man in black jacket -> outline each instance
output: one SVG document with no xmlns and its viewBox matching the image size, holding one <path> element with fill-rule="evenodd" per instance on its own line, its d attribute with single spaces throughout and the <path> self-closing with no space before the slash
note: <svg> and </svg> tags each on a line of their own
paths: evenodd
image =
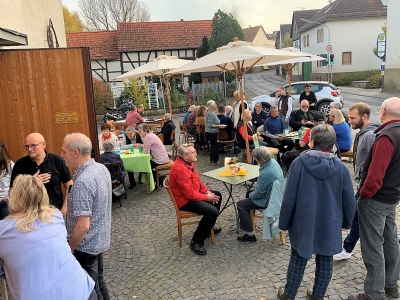
<svg viewBox="0 0 400 300">
<path fill-rule="evenodd" d="M 310 128 L 314 126 L 312 113 L 309 110 L 309 102 L 306 100 L 302 100 L 300 105 L 300 109 L 292 112 L 290 116 L 289 126 L 292 127 L 293 131 L 297 131 L 303 126 Z"/>
</svg>

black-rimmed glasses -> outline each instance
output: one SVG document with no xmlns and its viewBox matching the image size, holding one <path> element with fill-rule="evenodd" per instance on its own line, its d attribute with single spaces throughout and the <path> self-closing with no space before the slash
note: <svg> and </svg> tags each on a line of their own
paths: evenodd
<svg viewBox="0 0 400 300">
<path fill-rule="evenodd" d="M 22 146 L 25 150 L 29 150 L 31 148 L 33 150 L 35 150 L 37 146 L 44 143 L 45 142 L 41 142 L 37 144 L 24 145 Z"/>
</svg>

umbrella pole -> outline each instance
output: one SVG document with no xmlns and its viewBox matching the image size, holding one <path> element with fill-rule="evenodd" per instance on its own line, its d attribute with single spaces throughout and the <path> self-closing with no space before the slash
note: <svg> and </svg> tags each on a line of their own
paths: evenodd
<svg viewBox="0 0 400 300">
<path fill-rule="evenodd" d="M 167 76 L 164 73 L 164 80 L 166 87 L 167 96 L 169 109 L 169 113 L 171 114 L 171 120 L 173 120 L 172 115 L 172 107 L 170 91 L 169 87 L 168 80 Z"/>
<path fill-rule="evenodd" d="M 238 71 L 241 74 L 237 75 L 237 78 L 239 82 L 240 97 L 241 101 L 242 115 L 243 125 L 245 130 L 244 131 L 244 137 L 246 145 L 246 151 L 247 161 L 249 164 L 251 163 L 250 152 L 248 137 L 247 128 L 247 120 L 245 112 L 244 101 L 243 89 L 242 82 L 242 76 L 240 68 Z"/>
</svg>

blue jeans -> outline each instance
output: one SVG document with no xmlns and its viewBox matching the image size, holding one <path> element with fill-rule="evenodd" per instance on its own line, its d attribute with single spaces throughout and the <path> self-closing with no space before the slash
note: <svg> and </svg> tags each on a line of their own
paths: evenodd
<svg viewBox="0 0 400 300">
<path fill-rule="evenodd" d="M 98 300 L 109 300 L 110 298 L 106 285 L 103 278 L 103 253 L 98 254 L 96 255 L 83 252 L 75 250 L 73 254 L 82 267 L 95 282 L 95 286 L 94 288 L 96 292 Z"/>
<path fill-rule="evenodd" d="M 361 250 L 362 255 L 367 272 L 364 285 L 364 290 L 366 297 L 370 300 L 381 300 L 385 298 L 385 293 L 384 288 L 392 288 L 397 287 L 397 282 L 399 278 L 399 260 L 400 252 L 397 234 L 396 217 L 396 208 L 397 204 L 389 204 L 380 202 L 373 199 L 360 199 L 357 202 L 357 206 L 359 221 L 359 227 Z"/>
<path fill-rule="evenodd" d="M 292 246 L 290 260 L 287 272 L 287 281 L 284 292 L 287 297 L 294 300 L 304 275 L 304 272 L 308 259 L 301 257 Z M 315 278 L 313 289 L 313 295 L 316 297 L 321 299 L 324 298 L 327 288 L 331 279 L 333 270 L 333 256 L 323 256 L 317 254 L 315 258 L 316 263 Z"/>
<path fill-rule="evenodd" d="M 4 201 L 1 201 L 0 204 L 0 220 L 2 220 L 9 215 L 8 202 Z"/>
<path fill-rule="evenodd" d="M 358 214 L 356 209 L 355 214 L 350 231 L 348 235 L 345 239 L 343 245 L 344 250 L 348 253 L 351 253 L 355 247 L 359 239 L 359 229 Z M 355 195 L 356 202 L 357 201 L 359 197 L 358 191 Z"/>
<path fill-rule="evenodd" d="M 204 245 L 204 241 L 210 234 L 211 230 L 215 224 L 219 214 L 219 210 L 221 205 L 222 197 L 221 193 L 216 191 L 210 191 L 219 197 L 220 201 L 215 204 L 205 201 L 190 201 L 180 208 L 180 210 L 187 211 L 199 214 L 203 216 L 199 223 L 191 241 L 202 246 Z"/>
</svg>

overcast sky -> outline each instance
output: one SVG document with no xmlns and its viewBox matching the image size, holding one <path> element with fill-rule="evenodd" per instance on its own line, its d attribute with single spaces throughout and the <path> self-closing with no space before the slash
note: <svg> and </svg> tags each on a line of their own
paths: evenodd
<svg viewBox="0 0 400 300">
<path fill-rule="evenodd" d="M 319 9 L 328 4 L 328 0 L 245 0 L 185 0 L 142 0 L 148 7 L 151 14 L 151 21 L 177 21 L 181 19 L 188 20 L 193 20 L 212 19 L 215 12 L 220 9 L 229 11 L 231 6 L 234 5 L 241 11 L 242 22 L 244 27 L 262 25 L 267 33 L 278 30 L 280 24 L 286 24 L 291 23 L 293 10 L 312 9 Z M 78 0 L 61 0 L 70 10 L 78 10 Z"/>
</svg>

